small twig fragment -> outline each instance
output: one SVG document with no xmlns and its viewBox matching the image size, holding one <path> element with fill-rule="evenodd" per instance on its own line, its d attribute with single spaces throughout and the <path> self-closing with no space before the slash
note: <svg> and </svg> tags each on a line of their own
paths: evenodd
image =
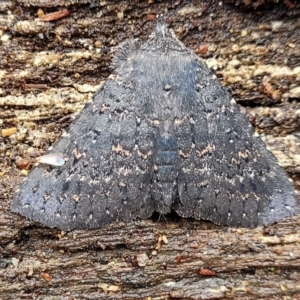
<svg viewBox="0 0 300 300">
<path fill-rule="evenodd" d="M 216 272 L 208 269 L 201 268 L 199 271 L 200 276 L 201 275 L 208 276 L 212 276 L 216 275 Z"/>
<path fill-rule="evenodd" d="M 16 133 L 17 132 L 17 128 L 15 127 L 11 127 L 13 128 L 2 129 L 2 137 L 7 137 Z"/>
<path fill-rule="evenodd" d="M 71 12 L 67 9 L 63 9 L 56 12 L 50 13 L 39 17 L 40 20 L 44 22 L 54 21 L 65 17 L 69 15 L 70 13 Z"/>
</svg>

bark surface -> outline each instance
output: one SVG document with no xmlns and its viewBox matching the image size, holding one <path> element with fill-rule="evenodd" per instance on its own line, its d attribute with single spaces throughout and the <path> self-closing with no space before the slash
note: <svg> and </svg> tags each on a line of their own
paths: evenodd
<svg viewBox="0 0 300 300">
<path fill-rule="evenodd" d="M 44 227 L 10 212 L 9 207 L 12 195 L 28 172 L 34 157 L 42 155 L 59 136 L 111 72 L 109 66 L 112 56 L 112 48 L 128 38 L 146 38 L 154 27 L 156 15 L 164 13 L 178 37 L 207 62 L 234 97 L 245 109 L 253 125 L 294 181 L 296 190 L 300 185 L 300 104 L 300 5 L 291 1 L 276 3 L 272 1 L 241 1 L 239 5 L 210 1 L 161 1 L 23 0 L 13 1 L 5 0 L 0 3 L 0 239 L 0 299 L 69 299 L 300 299 L 300 215 L 265 228 L 247 229 L 234 229 L 203 222 L 171 216 L 159 219 L 157 215 L 148 220 L 114 224 L 95 230 L 64 232 Z"/>
</svg>

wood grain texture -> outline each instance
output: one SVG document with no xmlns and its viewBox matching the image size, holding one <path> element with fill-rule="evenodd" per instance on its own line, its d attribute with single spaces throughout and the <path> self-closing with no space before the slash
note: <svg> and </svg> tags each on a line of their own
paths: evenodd
<svg viewBox="0 0 300 300">
<path fill-rule="evenodd" d="M 40 226 L 8 211 L 11 197 L 27 170 L 17 168 L 18 160 L 41 155 L 52 144 L 110 73 L 109 63 L 112 56 L 110 49 L 129 37 L 147 38 L 155 23 L 155 15 L 168 10 L 170 25 L 182 41 L 201 55 L 241 105 L 246 106 L 250 119 L 269 147 L 292 177 L 296 187 L 300 185 L 299 132 L 299 106 L 300 90 L 299 3 L 292 8 L 283 3 L 248 11 L 244 7 L 200 1 L 103 1 L 101 6 L 98 1 L 69 1 L 70 16 L 51 22 L 41 22 L 38 18 L 38 8 L 47 14 L 66 7 L 51 0 L 51 7 L 36 1 L 31 6 L 29 1 L 6 1 L 0 4 L 0 54 L 0 129 L 16 127 L 17 133 L 8 137 L 0 137 L 0 299 L 248 299 L 300 299 L 300 249 L 299 245 L 300 227 L 299 216 L 265 228 L 249 229 L 232 229 L 198 221 L 181 219 L 171 216 L 159 222 L 157 216 L 145 221 L 113 224 L 99 230 L 77 231 L 66 233 Z M 213 270 L 217 275 L 207 277 L 198 273 L 200 269 Z"/>
</svg>

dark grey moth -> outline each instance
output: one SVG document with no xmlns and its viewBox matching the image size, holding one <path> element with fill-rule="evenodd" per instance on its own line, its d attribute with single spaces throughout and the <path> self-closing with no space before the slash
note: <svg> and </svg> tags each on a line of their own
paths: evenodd
<svg viewBox="0 0 300 300">
<path fill-rule="evenodd" d="M 204 63 L 176 37 L 172 30 L 160 22 L 147 41 L 142 44 L 136 40 L 125 42 L 116 54 L 113 62 L 114 72 L 96 93 L 92 103 L 88 104 L 70 126 L 67 134 L 63 135 L 48 153 L 60 153 L 66 162 L 62 167 L 56 167 L 40 164 L 34 168 L 13 199 L 11 210 L 48 226 L 67 230 L 99 227 L 114 221 L 127 221 L 151 216 L 155 210 L 163 215 L 175 210 L 180 216 L 209 220 L 222 225 L 251 227 L 270 224 L 297 213 L 299 209 L 292 185 L 286 173 L 278 164 L 275 158 L 266 148 L 263 142 L 255 135 L 252 127 L 235 102 Z"/>
</svg>

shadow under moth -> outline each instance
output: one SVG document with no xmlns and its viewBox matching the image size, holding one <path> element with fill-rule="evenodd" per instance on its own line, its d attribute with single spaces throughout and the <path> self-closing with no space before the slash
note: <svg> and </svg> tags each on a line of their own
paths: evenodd
<svg viewBox="0 0 300 300">
<path fill-rule="evenodd" d="M 114 72 L 95 94 L 92 102 L 88 104 L 70 126 L 69 130 L 54 145 L 47 155 L 45 161 L 50 160 L 50 165 L 40 164 L 33 169 L 14 197 L 11 210 L 50 227 L 56 227 L 66 230 L 100 227 L 114 221 L 125 221 L 150 217 L 154 211 L 165 214 L 175 210 L 179 216 L 208 220 L 221 225 L 251 227 L 270 224 L 299 212 L 298 202 L 292 184 L 283 168 L 279 166 L 275 158 L 266 148 L 260 138 L 255 136 L 252 126 L 239 109 L 236 103 L 201 59 L 183 44 L 165 24 L 160 23 L 144 44 L 135 39 L 125 42 L 116 53 L 113 62 Z M 56 152 L 60 154 L 57 165 L 52 162 Z"/>
</svg>

